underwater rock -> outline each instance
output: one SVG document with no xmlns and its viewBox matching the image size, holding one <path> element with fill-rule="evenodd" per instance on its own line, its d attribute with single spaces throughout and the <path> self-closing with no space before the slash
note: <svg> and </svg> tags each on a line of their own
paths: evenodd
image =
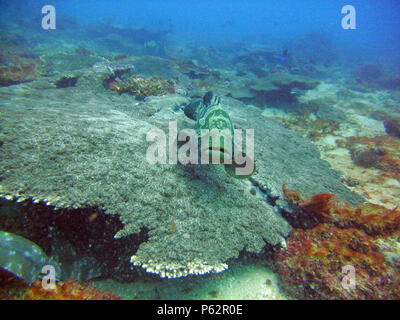
<svg viewBox="0 0 400 320">
<path fill-rule="evenodd" d="M 384 121 L 384 123 L 385 131 L 390 135 L 397 138 L 400 138 L 400 118 L 392 118 Z"/>
<path fill-rule="evenodd" d="M 31 81 L 38 76 L 35 72 L 35 64 L 31 63 L 32 64 L 20 66 L 4 67 L 0 67 L 0 86 L 8 86 L 21 83 L 23 82 L 27 82 Z"/>
<path fill-rule="evenodd" d="M 156 128 L 168 132 L 169 120 L 178 120 L 178 129 L 193 128 L 193 121 L 172 110 L 190 100 L 179 96 L 150 97 L 134 106 L 130 95 L 117 95 L 103 87 L 102 82 L 113 73 L 105 64 L 82 71 L 78 84 L 68 90 L 47 90 L 45 98 L 35 84 L 20 90 L 0 89 L 5 100 L 3 104 L 4 115 L 0 135 L 2 141 L 0 166 L 3 171 L 0 194 L 9 199 L 16 198 L 20 201 L 30 198 L 35 202 L 41 202 L 61 208 L 97 207 L 109 214 L 118 216 L 124 227 L 114 236 L 120 238 L 146 231 L 147 237 L 137 250 L 134 243 L 132 250 L 134 264 L 165 277 L 175 277 L 221 271 L 227 268 L 227 260 L 238 257 L 240 250 L 259 253 L 267 242 L 272 245 L 282 245 L 291 228 L 279 213 L 279 207 L 286 207 L 281 187 L 284 182 L 306 194 L 321 192 L 332 192 L 353 203 L 361 202 L 362 198 L 341 185 L 339 173 L 330 169 L 328 163 L 320 159 L 317 149 L 307 140 L 271 120 L 262 117 L 258 108 L 247 106 L 233 98 L 222 98 L 222 103 L 231 116 L 235 128 L 255 128 L 256 170 L 254 181 L 270 195 L 270 199 L 277 198 L 275 207 L 260 197 L 255 197 L 248 192 L 248 182 L 234 179 L 226 174 L 221 167 L 210 165 L 153 165 L 146 161 L 146 152 L 151 143 L 146 140 L 147 132 Z M 23 96 L 29 91 L 29 99 Z"/>
<path fill-rule="evenodd" d="M 75 51 L 76 54 L 79 54 L 83 56 L 89 56 L 94 55 L 94 53 L 90 51 L 83 47 L 78 47 Z"/>
<path fill-rule="evenodd" d="M 65 88 L 75 86 L 78 80 L 79 76 L 64 76 L 56 81 L 54 84 L 57 88 Z"/>
<path fill-rule="evenodd" d="M 255 100 L 259 105 L 264 106 L 265 104 L 270 105 L 274 105 L 281 107 L 287 104 L 293 104 L 297 102 L 298 94 L 298 90 L 310 90 L 315 88 L 320 82 L 308 78 L 296 75 L 292 75 L 285 73 L 276 73 L 264 78 L 255 79 L 251 85 L 249 86 L 256 96 Z"/>
<path fill-rule="evenodd" d="M 206 67 L 202 66 L 199 66 L 191 61 L 182 61 L 176 60 L 175 59 L 174 64 L 177 70 L 178 70 L 189 77 L 191 79 L 199 79 L 203 80 L 209 76 L 211 75 L 211 71 Z"/>
<path fill-rule="evenodd" d="M 400 140 L 389 136 L 380 136 L 371 138 L 367 137 L 358 137 L 352 136 L 338 142 L 338 145 L 344 147 L 350 151 L 355 164 L 366 168 L 373 167 L 379 169 L 382 173 L 382 179 L 388 177 L 396 179 L 400 179 Z"/>
<path fill-rule="evenodd" d="M 249 89 L 243 86 L 239 86 L 237 87 L 233 87 L 227 95 L 234 98 L 244 102 L 251 102 L 255 98 L 255 94 Z"/>
<path fill-rule="evenodd" d="M 123 226 L 117 216 L 109 215 L 95 208 L 77 209 L 60 209 L 56 210 L 52 207 L 39 203 L 35 204 L 30 201 L 19 203 L 0 199 L 0 223 L 3 231 L 19 235 L 36 243 L 60 268 L 56 270 L 57 279 L 62 280 L 72 279 L 82 281 L 89 280 L 100 277 L 109 277 L 115 280 L 126 281 L 134 279 L 138 276 L 138 272 L 132 272 L 129 261 L 132 251 L 136 251 L 140 243 L 147 240 L 143 233 L 119 239 L 113 237 Z"/>
<path fill-rule="evenodd" d="M 381 67 L 373 64 L 365 64 L 357 69 L 354 73 L 356 77 L 362 81 L 366 81 L 367 83 L 372 81 L 373 82 L 377 81 L 383 74 L 383 71 Z"/>
<path fill-rule="evenodd" d="M 359 166 L 361 166 L 367 168 L 371 167 L 375 167 L 379 161 L 380 157 L 381 156 L 385 154 L 381 150 L 371 149 L 370 150 L 362 151 L 357 153 L 353 155 L 354 159 L 354 163 Z"/>
<path fill-rule="evenodd" d="M 25 45 L 21 47 L 15 44 L 10 45 L 10 44 L 4 41 L 4 37 L 0 37 L 2 49 L 0 53 L 0 86 L 8 86 L 34 80 L 40 76 L 39 70 L 42 62 L 34 55 L 28 51 Z"/>
</svg>

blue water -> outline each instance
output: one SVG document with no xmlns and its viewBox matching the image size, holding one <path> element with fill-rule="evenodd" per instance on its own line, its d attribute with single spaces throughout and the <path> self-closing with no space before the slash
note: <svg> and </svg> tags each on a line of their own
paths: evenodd
<svg viewBox="0 0 400 320">
<path fill-rule="evenodd" d="M 361 54 L 372 61 L 398 66 L 400 59 L 400 2 L 395 0 L 316 1 L 312 0 L 262 1 L 258 0 L 250 1 L 208 1 L 204 0 L 192 1 L 177 0 L 130 1 L 126 0 L 116 1 L 75 0 L 63 1 L 23 1 L 3 0 L 0 5 L 3 13 L 14 11 L 15 21 L 28 16 L 37 17 L 39 23 L 42 5 L 51 4 L 55 6 L 58 17 L 66 16 L 75 18 L 80 24 L 105 22 L 109 24 L 135 28 L 143 27 L 153 30 L 169 30 L 170 36 L 200 44 L 213 46 L 222 42 L 241 41 L 250 43 L 254 41 L 264 44 L 281 44 L 286 40 L 316 30 L 329 34 L 338 50 L 346 54 Z M 341 26 L 341 20 L 344 16 L 341 12 L 342 6 L 350 4 L 356 8 L 356 30 L 344 30 Z"/>
</svg>

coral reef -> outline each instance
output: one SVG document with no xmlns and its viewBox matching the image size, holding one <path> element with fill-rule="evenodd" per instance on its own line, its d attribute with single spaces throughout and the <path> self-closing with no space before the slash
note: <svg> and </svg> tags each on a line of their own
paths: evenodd
<svg viewBox="0 0 400 320">
<path fill-rule="evenodd" d="M 298 101 L 298 97 L 300 90 L 304 91 L 313 89 L 320 83 L 318 82 L 306 77 L 281 72 L 272 74 L 267 77 L 263 78 L 254 79 L 249 87 L 255 95 L 255 101 L 258 106 L 276 106 L 281 108 L 294 110 L 299 109 L 315 109 L 315 105 L 301 105 Z M 319 110 L 317 107 L 315 111 Z"/>
<path fill-rule="evenodd" d="M 55 289 L 47 290 L 43 288 L 41 280 L 37 280 L 30 286 L 25 285 L 21 280 L 14 277 L 10 274 L 0 269 L 0 300 L 120 300 L 120 297 L 113 293 L 91 287 L 89 284 L 70 280 L 64 282 L 58 281 L 55 284 Z"/>
<path fill-rule="evenodd" d="M 145 155 L 150 142 L 146 142 L 146 134 L 155 127 L 167 132 L 169 120 L 177 120 L 179 128 L 193 128 L 193 121 L 172 111 L 178 106 L 188 102 L 187 98 L 176 96 L 150 97 L 133 109 L 130 95 L 116 95 L 102 85 L 104 79 L 110 78 L 114 72 L 106 65 L 98 65 L 81 71 L 78 83 L 71 88 L 47 90 L 44 98 L 40 93 L 39 83 L 27 87 L 29 98 L 24 98 L 24 91 L 0 89 L 6 99 L 3 106 L 3 121 L 0 134 L 3 176 L 0 192 L 3 197 L 20 201 L 28 199 L 59 208 L 97 208 L 120 219 L 122 227 L 114 236 L 121 239 L 145 231 L 146 236 L 137 249 L 137 242 L 127 246 L 136 264 L 157 273 L 172 276 L 222 270 L 229 259 L 237 257 L 241 250 L 259 253 L 267 242 L 272 245 L 284 244 L 284 238 L 292 229 L 280 215 L 278 209 L 287 205 L 280 187 L 285 180 L 289 187 L 308 195 L 319 192 L 332 192 L 352 203 L 359 203 L 363 199 L 349 190 L 340 181 L 340 174 L 330 169 L 325 161 L 320 160 L 318 151 L 309 141 L 272 120 L 263 118 L 257 107 L 244 107 L 243 103 L 231 98 L 222 98 L 222 103 L 230 113 L 235 128 L 253 128 L 257 133 L 255 137 L 255 158 L 257 171 L 252 180 L 264 197 L 255 196 L 248 191 L 248 181 L 238 181 L 226 175 L 222 167 L 199 165 L 188 166 L 165 164 L 152 165 L 146 161 Z"/>
<path fill-rule="evenodd" d="M 379 80 L 379 82 L 378 82 L 380 87 L 387 90 L 400 90 L 400 78 L 395 76 L 393 77 L 387 76 Z"/>
<path fill-rule="evenodd" d="M 206 67 L 196 65 L 193 61 L 189 61 L 187 60 L 185 61 L 175 60 L 174 59 L 173 64 L 177 70 L 186 75 L 191 79 L 198 79 L 203 80 L 209 76 L 211 75 L 211 71 Z"/>
<path fill-rule="evenodd" d="M 41 56 L 41 60 L 43 65 L 41 69 L 43 74 L 48 75 L 57 75 L 59 76 L 68 72 L 78 72 L 80 69 L 89 67 L 97 63 L 101 63 L 103 60 L 103 58 L 98 56 L 92 55 L 84 55 L 80 51 L 76 52 L 53 52 L 49 54 Z"/>
<path fill-rule="evenodd" d="M 124 93 L 128 93 L 135 96 L 138 99 L 143 99 L 150 96 L 160 96 L 175 93 L 174 85 L 172 81 L 165 80 L 160 77 L 152 77 L 147 79 L 140 75 L 134 75 L 125 80 L 122 80 L 118 77 L 108 83 L 108 88 L 120 94 Z"/>
<path fill-rule="evenodd" d="M 355 89 L 361 91 L 367 90 L 382 89 L 393 91 L 400 89 L 400 79 L 396 74 L 392 75 L 386 74 L 381 66 L 372 64 L 364 64 L 358 68 L 354 71 L 354 75 L 355 79 L 350 81 L 349 85 Z"/>
<path fill-rule="evenodd" d="M 33 80 L 38 77 L 38 73 L 36 71 L 36 63 L 30 60 L 24 59 L 18 59 L 18 62 L 16 62 L 16 65 L 10 66 L 0 66 L 0 86 L 7 86 L 24 82 L 28 82 Z"/>
<path fill-rule="evenodd" d="M 94 53 L 83 47 L 78 47 L 75 51 L 76 54 L 79 54 L 83 56 L 88 56 L 95 55 Z"/>
<path fill-rule="evenodd" d="M 243 53 L 239 53 L 232 58 L 232 62 L 237 70 L 241 73 L 246 73 L 250 72 L 259 78 L 266 77 L 272 72 L 276 72 L 284 70 L 288 66 L 290 65 L 290 57 L 285 49 L 283 52 L 275 51 L 270 49 L 257 47 L 253 48 L 249 47 Z"/>
<path fill-rule="evenodd" d="M 0 55 L 0 86 L 8 86 L 34 80 L 40 76 L 39 70 L 41 66 L 41 62 L 36 55 L 33 54 L 30 49 L 26 40 L 21 36 L 11 33 L 6 34 L 1 32 L 0 39 L 1 50 Z"/>
<path fill-rule="evenodd" d="M 263 111 L 263 115 L 276 119 L 289 128 L 314 141 L 320 152 L 323 159 L 327 160 L 335 170 L 339 170 L 343 173 L 342 180 L 346 185 L 369 201 L 390 208 L 397 204 L 400 193 L 400 184 L 397 178 L 398 174 L 399 140 L 392 136 L 386 136 L 384 123 L 389 128 L 389 120 L 398 118 L 398 109 L 395 96 L 385 91 L 377 91 L 373 93 L 356 92 L 348 89 L 337 83 L 329 83 L 323 82 L 314 89 L 307 91 L 297 99 L 304 104 L 315 103 L 319 106 L 316 113 L 298 115 L 294 113 L 280 112 L 278 108 L 268 108 Z"/>
<path fill-rule="evenodd" d="M 364 167 L 373 167 L 378 169 L 382 172 L 383 176 L 389 178 L 400 179 L 400 140 L 389 136 L 379 136 L 374 138 L 362 137 L 356 137 L 352 136 L 342 140 L 338 141 L 338 145 L 347 149 L 350 150 L 352 156 L 355 164 Z"/>
<path fill-rule="evenodd" d="M 42 62 L 34 56 L 28 55 L 21 56 L 16 53 L 16 50 L 10 50 L 14 48 L 14 47 L 7 49 L 7 46 L 2 47 L 2 51 L 0 54 L 0 86 L 7 86 L 20 83 L 32 81 L 40 76 L 39 70 Z"/>
<path fill-rule="evenodd" d="M 275 117 L 278 120 L 283 123 L 286 127 L 291 129 L 307 137 L 311 140 L 315 141 L 327 136 L 335 136 L 340 127 L 339 123 L 333 120 L 322 118 L 318 118 L 316 119 L 307 115 L 301 115 L 303 116 L 281 118 Z"/>
<path fill-rule="evenodd" d="M 365 64 L 357 69 L 355 72 L 355 76 L 362 81 L 375 81 L 382 76 L 383 76 L 383 72 L 382 67 L 372 64 Z"/>
<path fill-rule="evenodd" d="M 387 133 L 388 134 L 392 136 L 400 139 L 400 118 L 392 118 L 390 119 L 386 119 L 384 122 L 385 129 Z"/>
<path fill-rule="evenodd" d="M 298 224 L 287 240 L 287 248 L 276 251 L 276 269 L 287 291 L 301 299 L 399 299 L 400 295 L 398 273 L 400 269 L 400 264 L 387 259 L 383 249 L 382 240 L 398 239 L 400 235 L 400 212 L 395 208 L 391 210 L 372 204 L 364 204 L 354 208 L 336 198 L 333 194 L 318 194 L 303 200 L 298 192 L 284 188 L 285 193 L 290 201 L 293 209 L 301 219 L 296 220 Z M 348 288 L 342 284 L 346 275 L 343 271 L 344 266 L 351 266 L 355 271 L 355 288 Z"/>
<path fill-rule="evenodd" d="M 33 18 L 24 18 L 22 23 L 30 28 L 27 40 L 4 29 L 0 36 L 0 88 L 1 101 L 0 120 L 0 196 L 8 200 L 0 203 L 0 265 L 32 283 L 37 277 L 40 265 L 50 256 L 62 264 L 60 279 L 54 292 L 44 292 L 37 280 L 28 288 L 4 270 L 0 270 L 0 297 L 60 299 L 114 298 L 68 279 L 81 280 L 108 277 L 118 280 L 132 280 L 145 271 L 154 279 L 223 272 L 239 256 L 274 251 L 277 269 L 290 293 L 302 298 L 399 298 L 399 212 L 392 204 L 400 198 L 400 147 L 398 93 L 374 89 L 399 90 L 400 77 L 387 75 L 378 66 L 364 65 L 346 79 L 344 65 L 332 65 L 337 51 L 329 36 L 318 32 L 295 38 L 283 48 L 271 49 L 273 42 L 258 46 L 249 41 L 221 44 L 213 48 L 183 42 L 167 44 L 167 32 L 125 28 L 104 23 L 90 26 L 60 16 L 57 32 L 47 32 L 48 37 L 42 37 L 43 31 Z M 235 128 L 254 129 L 256 173 L 248 180 L 234 180 L 223 172 L 222 166 L 151 164 L 145 159 L 149 144 L 146 134 L 155 128 L 168 133 L 170 121 L 177 121 L 179 129 L 192 128 L 194 123 L 182 115 L 182 105 L 189 102 L 189 97 L 201 97 L 207 89 L 219 94 Z M 356 271 L 357 282 L 354 290 L 345 290 L 341 284 L 344 265 L 352 265 Z M 323 160 L 317 147 L 339 159 L 334 168 L 347 170 L 344 176 Z M 260 108 L 244 104 L 251 103 L 279 115 L 289 130 L 272 119 L 263 117 Z M 381 198 L 389 209 L 370 204 L 362 206 L 363 196 Z M 18 259 L 30 267 L 27 274 L 8 264 Z M 219 288 L 213 286 L 208 295 L 221 297 Z M 387 114 L 371 120 L 372 112 L 379 110 Z M 324 76 L 325 83 L 311 79 L 313 75 Z M 42 248 L 37 258 L 26 253 L 38 251 Z M 21 255 L 30 256 L 32 261 L 26 261 Z"/>
<path fill-rule="evenodd" d="M 75 86 L 78 80 L 79 76 L 63 76 L 54 83 L 54 85 L 58 88 L 65 88 L 73 86 Z"/>
</svg>

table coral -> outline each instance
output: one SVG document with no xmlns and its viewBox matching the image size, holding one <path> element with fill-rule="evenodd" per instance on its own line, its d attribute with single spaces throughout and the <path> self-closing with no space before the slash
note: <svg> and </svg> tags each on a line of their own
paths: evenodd
<svg viewBox="0 0 400 320">
<path fill-rule="evenodd" d="M 287 248 L 276 252 L 276 269 L 289 293 L 303 299 L 400 299 L 400 292 L 396 275 L 399 271 L 399 265 L 393 264 L 385 258 L 382 248 L 378 240 L 400 236 L 400 212 L 395 207 L 392 211 L 374 204 L 364 204 L 355 208 L 335 198 L 333 194 L 324 193 L 315 195 L 307 199 L 301 200 L 301 196 L 294 191 L 284 189 L 285 194 L 291 202 L 294 210 L 300 212 L 303 216 L 303 226 L 293 230 L 287 241 Z M 345 275 L 342 268 L 348 265 L 354 267 L 355 273 L 355 288 L 346 289 L 342 284 Z M 317 220 L 318 224 L 310 228 L 306 222 L 307 218 Z"/>
<path fill-rule="evenodd" d="M 289 188 L 295 189 L 307 196 L 320 192 L 334 193 L 352 204 L 362 202 L 362 198 L 345 187 L 340 181 L 340 174 L 330 168 L 329 164 L 321 160 L 317 149 L 307 140 L 270 119 L 262 118 L 259 108 L 247 106 L 235 99 L 222 97 L 222 103 L 227 108 L 235 127 L 241 129 L 254 128 L 256 172 L 251 180 L 265 196 L 259 197 L 249 193 L 249 182 L 230 178 L 219 166 L 160 164 L 154 165 L 146 161 L 146 152 L 150 144 L 146 139 L 147 133 L 156 127 L 168 133 L 169 120 L 177 120 L 179 129 L 192 127 L 194 122 L 181 113 L 172 112 L 176 107 L 190 101 L 186 98 L 175 95 L 148 98 L 132 109 L 132 96 L 120 95 L 104 88 L 103 81 L 116 74 L 107 65 L 101 64 L 93 68 L 81 69 L 77 85 L 67 88 L 46 90 L 46 95 L 32 83 L 22 87 L 0 88 L 4 98 L 2 124 L 0 138 L 2 142 L 0 166 L 4 173 L 0 188 L 0 196 L 21 201 L 29 199 L 50 208 L 94 208 L 121 221 L 121 229 L 112 235 L 122 240 L 145 231 L 145 237 L 126 246 L 134 264 L 161 275 L 176 276 L 209 271 L 220 271 L 245 248 L 247 252 L 260 253 L 267 243 L 271 245 L 281 245 L 292 228 L 279 213 L 279 208 L 287 205 L 282 192 L 282 183 L 286 181 Z M 119 260 L 129 262 L 120 252 L 115 252 Z M 172 221 L 176 226 L 171 233 Z M 30 97 L 24 97 L 27 89 Z M 70 211 L 74 214 L 81 211 Z"/>
</svg>

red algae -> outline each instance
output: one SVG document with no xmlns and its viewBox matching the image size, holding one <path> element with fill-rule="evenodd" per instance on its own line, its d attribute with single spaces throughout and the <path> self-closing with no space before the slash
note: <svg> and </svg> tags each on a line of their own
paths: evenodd
<svg viewBox="0 0 400 320">
<path fill-rule="evenodd" d="M 372 138 L 364 137 L 357 137 L 353 136 L 337 143 L 350 151 L 354 159 L 358 159 L 363 154 L 367 154 L 369 159 L 371 159 L 371 154 L 375 154 L 374 161 L 370 163 L 371 167 L 374 167 L 382 172 L 383 177 L 398 179 L 400 179 L 400 140 L 391 136 L 380 136 Z"/>
<path fill-rule="evenodd" d="M 294 296 L 303 299 L 400 299 L 400 290 L 396 276 L 400 266 L 385 259 L 384 253 L 376 240 L 400 236 L 400 212 L 395 208 L 391 210 L 372 204 L 364 204 L 356 208 L 342 202 L 329 193 L 321 193 L 304 200 L 293 202 L 288 198 L 294 210 L 302 213 L 303 221 L 307 221 L 307 217 L 319 223 L 308 229 L 307 222 L 299 228 L 293 230 L 287 241 L 287 248 L 281 250 L 275 254 L 275 267 L 287 291 Z M 343 283 L 346 273 L 342 271 L 344 266 L 350 266 L 355 272 L 355 288 L 347 288 Z M 285 195 L 299 194 L 284 187 Z"/>
<path fill-rule="evenodd" d="M 41 280 L 37 279 L 31 286 L 26 285 L 22 280 L 17 278 L 10 273 L 1 269 L 0 270 L 0 300 L 120 300 L 120 297 L 110 292 L 93 288 L 89 283 L 70 280 L 64 282 L 60 281 L 57 281 L 53 290 L 47 290 L 42 287 Z"/>
<path fill-rule="evenodd" d="M 41 64 L 41 61 L 36 59 L 28 58 L 21 57 L 13 53 L 9 52 L 4 52 L 0 54 L 0 59 L 2 62 L 0 65 L 0 86 L 7 86 L 31 81 L 39 77 L 38 68 Z"/>
</svg>

